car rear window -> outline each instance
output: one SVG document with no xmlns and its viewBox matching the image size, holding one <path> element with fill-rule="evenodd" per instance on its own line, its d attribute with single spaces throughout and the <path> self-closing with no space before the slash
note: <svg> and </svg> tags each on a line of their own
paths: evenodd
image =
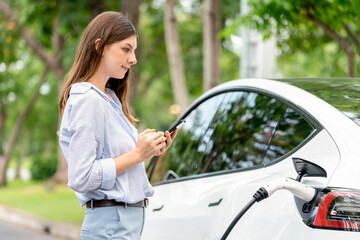
<svg viewBox="0 0 360 240">
<path fill-rule="evenodd" d="M 360 79 L 352 78 L 346 78 L 342 79 L 340 78 L 318 79 L 283 79 L 282 80 L 276 79 L 278 81 L 286 82 L 290 84 L 305 90 L 311 93 L 332 105 L 360 126 Z"/>
</svg>

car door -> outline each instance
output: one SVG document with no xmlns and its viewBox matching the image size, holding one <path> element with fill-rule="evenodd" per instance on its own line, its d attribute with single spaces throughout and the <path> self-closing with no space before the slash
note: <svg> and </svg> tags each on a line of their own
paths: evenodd
<svg viewBox="0 0 360 240">
<path fill-rule="evenodd" d="M 209 99 L 202 103 L 187 115 L 185 119 L 186 122 L 179 131 L 176 139 L 166 155 L 161 157 L 158 161 L 157 168 L 154 178 L 158 175 L 165 176 L 167 171 L 174 171 L 179 179 L 171 180 L 164 179 L 161 183 L 155 186 L 155 194 L 150 200 L 150 204 L 147 210 L 147 219 L 144 230 L 143 239 L 201 239 L 208 224 L 210 217 L 210 213 L 209 208 L 219 202 L 219 199 L 212 199 L 211 194 L 213 186 L 206 184 L 204 176 L 199 177 L 197 172 L 198 164 L 196 159 L 202 153 L 197 150 L 205 148 L 206 140 L 208 129 L 211 123 L 215 121 L 216 113 L 219 109 L 225 95 L 219 95 Z"/>
</svg>

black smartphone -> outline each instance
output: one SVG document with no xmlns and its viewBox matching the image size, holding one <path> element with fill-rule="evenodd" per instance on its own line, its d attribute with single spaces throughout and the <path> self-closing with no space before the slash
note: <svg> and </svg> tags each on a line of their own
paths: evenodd
<svg viewBox="0 0 360 240">
<path fill-rule="evenodd" d="M 172 127 L 168 130 L 171 135 L 175 130 L 177 128 L 181 127 L 186 121 L 183 119 L 182 119 L 179 121 Z"/>
</svg>

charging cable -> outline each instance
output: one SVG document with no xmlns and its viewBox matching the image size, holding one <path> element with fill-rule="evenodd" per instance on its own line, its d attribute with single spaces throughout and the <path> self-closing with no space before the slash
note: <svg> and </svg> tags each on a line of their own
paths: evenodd
<svg viewBox="0 0 360 240">
<path fill-rule="evenodd" d="M 241 217 L 249 210 L 254 203 L 259 202 L 267 198 L 271 195 L 278 190 L 284 189 L 289 191 L 297 197 L 307 202 L 309 202 L 313 200 L 317 194 L 317 190 L 293 179 L 288 177 L 284 177 L 286 178 L 281 178 L 274 181 L 262 187 L 254 194 L 252 199 L 238 214 L 231 223 L 221 238 L 221 240 L 225 240 Z"/>
</svg>

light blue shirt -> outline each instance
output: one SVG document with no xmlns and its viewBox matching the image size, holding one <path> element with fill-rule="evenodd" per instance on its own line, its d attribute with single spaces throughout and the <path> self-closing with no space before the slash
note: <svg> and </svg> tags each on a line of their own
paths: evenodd
<svg viewBox="0 0 360 240">
<path fill-rule="evenodd" d="M 80 202 L 81 206 L 85 206 L 86 202 L 92 199 L 116 199 L 114 200 L 130 203 L 135 203 L 153 195 L 154 190 L 148 181 L 145 170 L 144 162 L 136 165 L 130 169 L 117 176 L 114 158 L 130 151 L 135 148 L 137 142 L 138 134 L 137 129 L 131 124 L 122 111 L 122 106 L 114 91 L 110 89 L 106 88 L 106 92 L 111 96 L 112 100 L 92 84 L 85 82 L 74 84 L 71 88 L 70 95 L 67 102 L 61 122 L 59 143 L 68 164 L 68 186 L 73 189 Z"/>
</svg>

